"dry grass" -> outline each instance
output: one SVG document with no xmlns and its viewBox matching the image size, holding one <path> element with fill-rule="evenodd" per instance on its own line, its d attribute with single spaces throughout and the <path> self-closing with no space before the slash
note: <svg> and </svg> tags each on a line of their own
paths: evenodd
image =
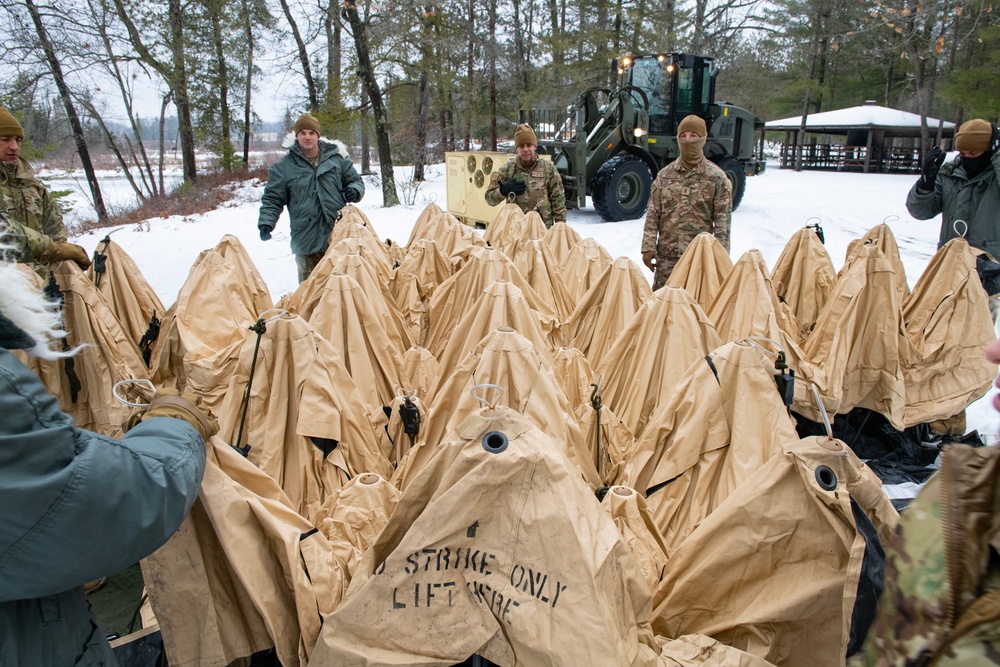
<svg viewBox="0 0 1000 667">
<path fill-rule="evenodd" d="M 184 216 L 201 214 L 217 208 L 220 204 L 233 198 L 234 194 L 229 186 L 244 181 L 258 179 L 265 182 L 267 178 L 267 167 L 259 167 L 248 171 L 226 172 L 222 171 L 204 172 L 199 173 L 196 182 L 186 182 L 170 193 L 146 199 L 137 208 L 113 214 L 106 224 L 96 220 L 83 221 L 74 226 L 74 233 L 82 233 L 109 227 L 141 223 L 147 219 L 175 216 Z"/>
</svg>

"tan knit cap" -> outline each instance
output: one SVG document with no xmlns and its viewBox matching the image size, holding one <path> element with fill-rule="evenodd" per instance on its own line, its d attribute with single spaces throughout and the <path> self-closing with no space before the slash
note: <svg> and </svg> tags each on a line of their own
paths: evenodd
<svg viewBox="0 0 1000 667">
<path fill-rule="evenodd" d="M 310 114 L 302 114 L 297 120 L 294 126 L 293 130 L 296 135 L 303 130 L 311 130 L 318 135 L 320 134 L 320 125 L 317 118 Z"/>
<path fill-rule="evenodd" d="M 955 148 L 960 151 L 975 152 L 985 151 L 989 149 L 992 133 L 992 126 L 988 121 L 981 119 L 973 119 L 962 124 L 955 136 Z"/>
<path fill-rule="evenodd" d="M 515 147 L 518 148 L 524 145 L 537 145 L 537 140 L 534 130 L 527 124 L 519 124 L 515 132 L 514 137 Z"/>
<path fill-rule="evenodd" d="M 22 127 L 14 116 L 5 108 L 0 107 L 0 137 L 15 137 L 24 140 L 24 132 Z"/>
<path fill-rule="evenodd" d="M 694 115 L 688 115 L 682 120 L 678 126 L 677 134 L 678 136 L 688 131 L 696 133 L 700 137 L 707 137 L 707 129 L 705 121 L 701 117 Z"/>
</svg>

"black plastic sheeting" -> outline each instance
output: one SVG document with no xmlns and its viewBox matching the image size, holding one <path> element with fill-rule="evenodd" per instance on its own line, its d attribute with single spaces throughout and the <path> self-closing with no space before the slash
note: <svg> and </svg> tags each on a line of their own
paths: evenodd
<svg viewBox="0 0 1000 667">
<path fill-rule="evenodd" d="M 984 445 L 977 431 L 973 431 L 960 438 L 945 438 L 931 433 L 928 424 L 921 424 L 901 431 L 894 428 L 882 414 L 863 408 L 856 408 L 847 414 L 837 415 L 831 419 L 833 435 L 847 444 L 872 470 L 884 484 L 923 483 L 937 470 L 935 463 L 943 445 L 958 442 L 974 446 Z M 826 432 L 823 424 L 793 413 L 799 437 L 822 435 Z"/>
</svg>

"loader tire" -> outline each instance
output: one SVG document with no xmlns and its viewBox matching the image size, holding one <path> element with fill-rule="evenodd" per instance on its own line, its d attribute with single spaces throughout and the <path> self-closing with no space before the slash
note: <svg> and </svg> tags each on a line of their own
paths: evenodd
<svg viewBox="0 0 1000 667">
<path fill-rule="evenodd" d="M 732 209 L 735 211 L 740 204 L 744 195 L 746 186 L 746 175 L 744 167 L 735 157 L 728 155 L 723 155 L 712 160 L 716 165 L 725 172 L 731 183 L 732 187 Z"/>
<path fill-rule="evenodd" d="M 636 219 L 643 216 L 647 208 L 653 176 L 646 164 L 638 158 L 625 154 L 620 154 L 608 160 L 600 167 L 591 184 L 591 192 L 594 208 L 605 221 L 619 221 Z"/>
</svg>

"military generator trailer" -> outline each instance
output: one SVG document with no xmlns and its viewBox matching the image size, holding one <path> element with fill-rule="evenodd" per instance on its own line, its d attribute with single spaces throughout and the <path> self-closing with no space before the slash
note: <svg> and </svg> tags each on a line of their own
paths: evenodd
<svg viewBox="0 0 1000 667">
<path fill-rule="evenodd" d="M 533 109 L 520 111 L 520 121 L 530 123 L 538 138 L 538 153 L 550 156 L 561 175 L 569 208 L 584 208 L 589 194 L 598 213 L 608 222 L 641 218 L 647 207 L 651 183 L 656 173 L 680 154 L 676 139 L 677 126 L 684 117 L 693 114 L 703 118 L 709 131 L 704 154 L 726 172 L 733 186 L 733 208 L 737 208 L 744 195 L 747 176 L 762 173 L 766 165 L 755 149 L 755 134 L 763 131 L 763 121 L 744 109 L 715 99 L 716 70 L 711 57 L 673 53 L 622 58 L 613 64 L 619 76 L 617 89 L 592 89 L 582 92 L 565 111 Z"/>
</svg>

